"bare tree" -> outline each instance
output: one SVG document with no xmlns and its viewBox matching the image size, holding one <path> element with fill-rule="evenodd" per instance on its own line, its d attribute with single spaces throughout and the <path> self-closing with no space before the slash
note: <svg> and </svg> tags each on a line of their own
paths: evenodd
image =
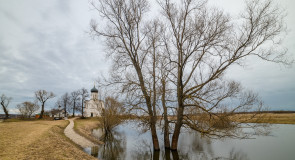
<svg viewBox="0 0 295 160">
<path fill-rule="evenodd" d="M 77 110 L 77 106 L 78 100 L 79 102 L 81 98 L 80 97 L 81 94 L 79 93 L 82 91 L 79 90 L 71 92 L 71 96 L 72 108 L 72 116 L 75 116 L 75 111 Z"/>
<path fill-rule="evenodd" d="M 9 113 L 8 109 L 7 109 L 9 104 L 12 99 L 11 97 L 8 97 L 4 94 L 2 94 L 1 97 L 0 101 L 1 99 L 1 105 L 5 114 L 5 117 L 6 119 L 9 118 Z"/>
<path fill-rule="evenodd" d="M 40 102 L 42 107 L 41 110 L 40 116 L 39 119 L 42 119 L 43 117 L 45 105 L 46 101 L 51 98 L 54 98 L 55 96 L 53 92 L 48 92 L 45 90 L 39 90 L 35 92 L 35 98 L 38 99 L 36 100 Z"/>
<path fill-rule="evenodd" d="M 33 114 L 40 109 L 40 106 L 36 103 L 34 103 L 27 101 L 25 102 L 24 102 L 20 104 L 17 105 L 17 108 L 24 118 L 26 117 L 29 118 L 33 115 L 31 114 Z"/>
<path fill-rule="evenodd" d="M 106 97 L 105 102 L 105 108 L 103 109 L 102 116 L 102 125 L 105 132 L 107 134 L 111 132 L 113 128 L 119 124 L 120 124 L 121 120 L 120 115 L 124 113 L 124 111 L 123 104 L 119 102 L 116 98 L 112 97 Z"/>
<path fill-rule="evenodd" d="M 83 88 L 81 89 L 80 89 L 81 107 L 82 118 L 84 118 L 84 102 L 87 97 L 89 97 L 89 94 L 87 89 Z"/>
<path fill-rule="evenodd" d="M 64 117 L 67 117 L 68 110 L 69 108 L 67 107 L 71 105 L 71 98 L 70 96 L 67 92 L 59 98 L 57 104 L 63 107 L 64 113 Z"/>
<path fill-rule="evenodd" d="M 113 58 L 112 83 L 121 85 L 122 93 L 126 95 L 126 99 L 133 109 L 137 109 L 148 115 L 154 149 L 159 150 L 158 138 L 156 132 L 157 115 L 162 111 L 164 119 L 165 147 L 169 148 L 169 114 L 176 117 L 172 139 L 171 149 L 176 151 L 181 128 L 184 126 L 200 132 L 202 135 L 222 137 L 224 136 L 243 137 L 239 132 L 242 127 L 241 121 L 237 122 L 233 115 L 237 112 L 250 111 L 260 112 L 262 108 L 262 103 L 259 99 L 258 95 L 250 91 L 245 91 L 238 82 L 226 79 L 224 75 L 231 66 L 243 65 L 248 56 L 255 56 L 263 60 L 289 65 L 294 61 L 287 58 L 286 51 L 280 44 L 281 40 L 280 34 L 284 32 L 285 28 L 283 24 L 284 14 L 279 8 L 270 1 L 248 0 L 246 10 L 238 20 L 233 20 L 229 15 L 218 9 L 207 7 L 207 0 L 183 0 L 179 1 L 159 0 L 159 4 L 162 9 L 162 25 L 155 21 L 143 21 L 149 8 L 146 0 L 99 0 L 98 4 L 92 3 L 93 7 L 102 15 L 107 25 L 104 30 L 99 28 L 95 21 L 91 20 L 91 32 L 93 36 L 104 36 L 109 49 L 108 56 Z M 171 112 L 166 111 L 171 107 Z"/>
<path fill-rule="evenodd" d="M 168 119 L 168 112 L 167 101 L 170 101 L 171 104 L 171 100 L 168 100 L 169 95 L 171 94 L 169 86 L 169 79 L 170 71 L 175 67 L 171 64 L 165 51 L 165 39 L 167 38 L 165 25 L 157 19 L 152 21 L 146 25 L 146 30 L 150 32 L 147 33 L 146 43 L 149 61 L 147 65 L 150 63 L 150 67 L 149 74 L 145 74 L 145 77 L 150 77 L 152 84 L 148 85 L 153 87 L 149 89 L 153 98 L 152 105 L 153 103 L 154 112 L 158 112 L 156 106 L 163 106 L 159 110 L 163 112 L 162 115 L 163 119 L 164 145 L 166 149 L 170 148 L 169 132 L 169 125 L 170 121 Z"/>
<path fill-rule="evenodd" d="M 152 97 L 151 93 L 148 89 L 147 79 L 145 79 L 144 72 L 148 70 L 144 64 L 145 62 L 145 58 L 148 53 L 142 50 L 144 46 L 143 42 L 148 31 L 143 32 L 144 26 L 143 16 L 148 11 L 149 7 L 146 0 L 136 0 L 138 1 L 130 0 L 100 0 L 98 5 L 92 2 L 93 7 L 98 11 L 107 22 L 106 31 L 98 30 L 96 21 L 91 21 L 91 31 L 94 36 L 104 36 L 110 49 L 109 55 L 113 57 L 115 62 L 113 71 L 116 71 L 117 75 L 115 76 L 117 80 L 122 82 L 125 81 L 125 91 L 129 91 L 133 90 L 131 94 L 136 93 L 140 95 L 138 100 L 136 100 L 138 105 L 133 102 L 133 106 L 139 106 L 145 103 L 146 112 L 149 116 L 149 125 L 151 130 L 153 146 L 155 150 L 160 150 L 158 138 L 156 131 L 156 124 L 157 118 L 155 106 L 152 101 Z"/>
<path fill-rule="evenodd" d="M 253 55 L 267 61 L 271 61 L 277 63 L 288 64 L 293 63 L 286 58 L 286 50 L 280 47 L 280 35 L 284 30 L 283 22 L 284 16 L 279 8 L 270 1 L 263 1 L 253 0 L 247 1 L 246 11 L 242 15 L 240 21 L 236 23 L 232 21 L 230 17 L 218 9 L 211 9 L 205 5 L 207 1 L 199 0 L 183 0 L 179 3 L 168 0 L 164 0 L 159 3 L 163 10 L 163 14 L 168 24 L 170 34 L 172 38 L 166 40 L 166 47 L 169 58 L 176 68 L 173 72 L 175 76 L 175 81 L 177 92 L 177 119 L 172 139 L 171 149 L 176 150 L 180 131 L 183 124 L 206 135 L 211 135 L 222 136 L 224 131 L 216 129 L 216 122 L 223 124 L 233 124 L 229 117 L 233 112 L 252 109 L 252 111 L 261 109 L 261 103 L 256 95 L 250 92 L 243 92 L 239 83 L 232 81 L 225 80 L 224 75 L 230 66 L 243 64 L 245 58 Z M 203 122 L 191 116 L 187 113 L 192 113 L 202 115 Z M 226 104 L 225 102 L 229 101 L 233 98 L 239 99 L 237 104 L 233 103 Z M 227 135 L 236 136 L 236 132 L 227 133 Z M 239 124 L 235 123 L 235 127 L 230 128 L 237 128 Z M 252 108 L 257 105 L 257 109 Z"/>
</svg>

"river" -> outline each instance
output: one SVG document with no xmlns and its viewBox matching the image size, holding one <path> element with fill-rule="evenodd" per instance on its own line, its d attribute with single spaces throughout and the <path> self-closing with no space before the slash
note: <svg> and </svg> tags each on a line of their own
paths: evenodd
<svg viewBox="0 0 295 160">
<path fill-rule="evenodd" d="M 295 160 L 295 125 L 290 125 L 280 124 L 272 125 L 270 134 L 266 136 L 253 136 L 252 139 L 234 139 L 230 138 L 220 139 L 211 139 L 202 137 L 197 133 L 193 131 L 183 131 L 179 137 L 178 152 L 170 152 L 169 150 L 165 150 L 163 146 L 163 136 L 160 135 L 162 131 L 158 131 L 159 135 L 159 140 L 161 144 L 161 152 L 153 152 L 150 131 L 145 132 L 139 127 L 137 122 L 132 121 L 128 121 L 116 127 L 112 134 L 108 135 L 105 143 L 106 144 L 91 148 L 85 148 L 84 151 L 101 160 L 117 159 L 121 160 L 144 159 L 174 160 L 178 159 L 197 160 L 235 160 L 233 159 L 242 160 Z M 101 135 L 100 129 L 92 131 L 97 136 Z"/>
</svg>

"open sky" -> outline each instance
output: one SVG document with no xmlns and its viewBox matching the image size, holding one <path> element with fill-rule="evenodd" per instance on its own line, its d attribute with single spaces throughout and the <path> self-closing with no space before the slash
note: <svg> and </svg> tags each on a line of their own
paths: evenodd
<svg viewBox="0 0 295 160">
<path fill-rule="evenodd" d="M 66 92 L 70 92 L 84 87 L 90 90 L 93 86 L 93 82 L 102 72 L 107 73 L 111 61 L 107 61 L 104 55 L 105 46 L 103 41 L 91 39 L 88 33 L 89 29 L 89 23 L 92 18 L 99 19 L 98 14 L 92 10 L 88 0 L 0 0 L 0 94 L 4 94 L 13 98 L 9 108 L 11 113 L 18 113 L 14 106 L 25 101 L 32 101 L 34 98 L 34 92 L 39 89 L 43 89 L 54 92 L 58 97 Z M 265 104 L 273 110 L 295 110 L 295 65 L 287 68 L 281 65 L 250 58 L 244 68 L 236 66 L 231 68 L 226 77 L 240 81 L 245 88 L 258 92 Z M 288 14 L 285 21 L 288 27 L 288 33 L 283 43 L 283 45 L 287 48 L 291 58 L 295 58 L 295 1 L 291 0 L 274 0 L 285 9 Z M 209 0 L 210 4 L 222 8 L 227 12 L 231 14 L 239 13 L 243 8 L 243 0 Z M 48 109 L 54 106 L 56 98 L 48 101 Z M 1 108 L 0 113 L 4 113 Z"/>
</svg>

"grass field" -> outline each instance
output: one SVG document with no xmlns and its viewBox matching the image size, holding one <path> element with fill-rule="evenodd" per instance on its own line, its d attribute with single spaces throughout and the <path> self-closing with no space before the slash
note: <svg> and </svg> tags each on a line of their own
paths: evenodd
<svg viewBox="0 0 295 160">
<path fill-rule="evenodd" d="M 69 140 L 63 133 L 65 128 L 69 122 L 64 120 L 56 121 L 37 120 L 35 121 L 29 121 L 7 122 L 0 122 L 0 160 L 27 159 L 46 159 L 50 160 L 55 159 L 96 159 L 82 151 L 81 148 Z"/>
<path fill-rule="evenodd" d="M 43 120 L 25 121 L 11 119 L 0 123 L 0 160 L 27 159 L 49 159 L 47 160 L 56 159 L 95 159 L 95 158 L 83 152 L 81 148 L 68 139 L 64 134 L 64 129 L 68 124 L 70 122 L 62 120 L 58 121 Z M 90 140 L 95 143 L 103 143 L 91 135 L 92 129 L 99 127 L 99 122 L 97 118 L 88 118 L 86 119 L 76 119 L 74 128 L 76 132 Z M 295 113 L 282 113 L 278 114 L 272 113 L 265 113 L 261 114 L 259 119 L 255 118 L 248 122 L 262 123 L 289 124 L 295 124 Z M 233 116 L 237 120 L 249 119 L 253 114 L 237 114 Z"/>
<path fill-rule="evenodd" d="M 259 115 L 258 115 L 250 120 L 245 122 L 259 123 L 263 123 L 280 124 L 295 124 L 295 113 L 264 113 Z M 250 119 L 250 117 L 254 114 L 248 113 L 250 114 L 237 114 L 235 115 L 236 119 L 237 117 L 242 120 L 245 119 Z"/>
<path fill-rule="evenodd" d="M 92 129 L 98 128 L 100 124 L 98 118 L 91 118 L 83 119 L 77 118 L 79 119 L 74 120 L 74 129 L 77 133 L 91 141 L 98 144 L 102 144 L 104 142 L 99 141 L 99 140 L 92 136 Z"/>
</svg>

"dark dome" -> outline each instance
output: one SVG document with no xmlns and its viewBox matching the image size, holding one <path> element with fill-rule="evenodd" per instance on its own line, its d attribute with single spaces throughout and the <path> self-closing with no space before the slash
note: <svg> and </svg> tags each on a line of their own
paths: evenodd
<svg viewBox="0 0 295 160">
<path fill-rule="evenodd" d="M 91 90 L 91 92 L 95 92 L 98 93 L 98 91 L 95 87 L 95 85 Z"/>
</svg>

